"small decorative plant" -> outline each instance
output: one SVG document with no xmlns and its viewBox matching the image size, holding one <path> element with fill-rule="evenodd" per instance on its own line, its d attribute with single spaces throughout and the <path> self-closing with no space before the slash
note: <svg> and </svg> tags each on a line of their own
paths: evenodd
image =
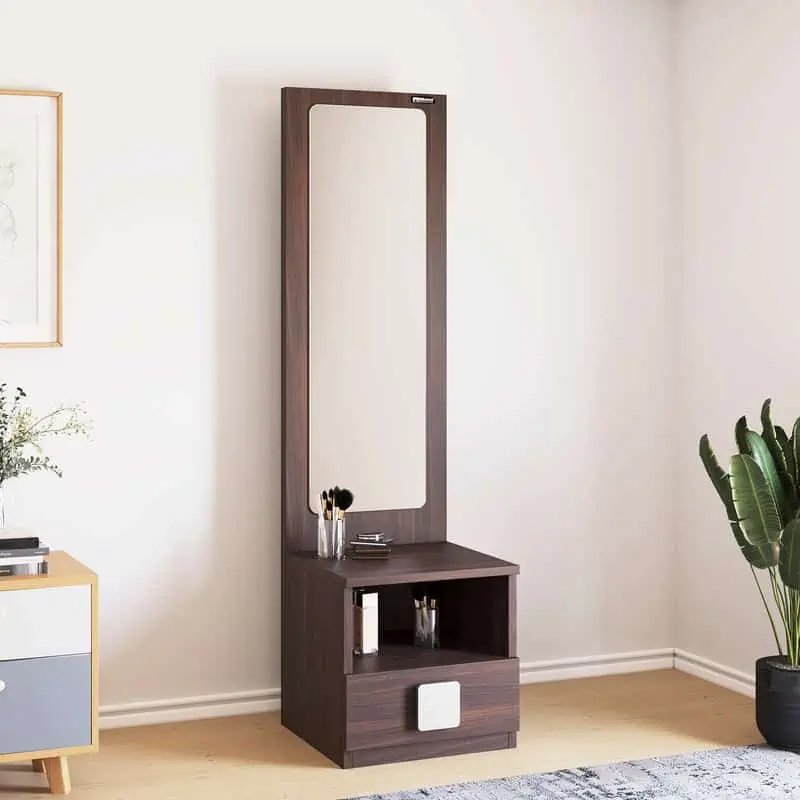
<svg viewBox="0 0 800 800">
<path fill-rule="evenodd" d="M 2 492 L 5 484 L 9 479 L 35 472 L 48 471 L 61 477 L 62 470 L 44 454 L 43 445 L 47 439 L 59 436 L 89 436 L 90 423 L 82 406 L 60 406 L 38 417 L 26 403 L 27 396 L 24 390 L 18 387 L 12 392 L 4 382 L 0 386 L 0 527 L 5 526 L 5 509 Z"/>
<path fill-rule="evenodd" d="M 700 439 L 699 452 L 706 470 L 724 506 L 734 538 L 750 567 L 768 616 L 779 652 L 789 666 L 800 667 L 800 418 L 795 423 L 790 437 L 782 427 L 773 425 L 771 417 L 771 400 L 766 399 L 761 410 L 762 433 L 749 429 L 744 415 L 736 423 L 735 436 L 738 452 L 731 457 L 727 473 L 719 464 L 706 434 Z M 766 593 L 770 593 L 781 622 L 783 640 L 782 644 Z"/>
</svg>

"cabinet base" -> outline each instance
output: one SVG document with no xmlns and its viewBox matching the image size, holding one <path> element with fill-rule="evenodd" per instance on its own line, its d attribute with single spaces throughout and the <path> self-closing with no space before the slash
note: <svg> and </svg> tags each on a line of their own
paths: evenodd
<svg viewBox="0 0 800 800">
<path fill-rule="evenodd" d="M 345 752 L 341 767 L 350 768 L 430 758 L 515 748 L 517 743 L 517 733 L 507 733 L 486 735 L 418 744 L 371 748 Z"/>
</svg>

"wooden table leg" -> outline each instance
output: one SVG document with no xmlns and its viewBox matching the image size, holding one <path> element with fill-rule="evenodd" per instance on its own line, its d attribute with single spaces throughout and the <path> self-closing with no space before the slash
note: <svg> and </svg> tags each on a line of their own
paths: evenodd
<svg viewBox="0 0 800 800">
<path fill-rule="evenodd" d="M 33 759 L 32 764 L 33 770 L 38 773 L 44 773 L 45 769 L 43 759 Z"/>
<path fill-rule="evenodd" d="M 67 757 L 54 757 L 45 759 L 43 761 L 49 784 L 51 794 L 69 794 L 71 787 Z"/>
</svg>

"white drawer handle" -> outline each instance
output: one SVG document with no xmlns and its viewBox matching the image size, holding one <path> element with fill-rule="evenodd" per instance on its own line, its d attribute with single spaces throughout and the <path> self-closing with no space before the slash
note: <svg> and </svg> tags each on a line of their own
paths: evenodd
<svg viewBox="0 0 800 800">
<path fill-rule="evenodd" d="M 6 686 L 5 682 L 1 680 L 0 681 L 0 693 L 1 693 L 5 690 Z"/>
</svg>

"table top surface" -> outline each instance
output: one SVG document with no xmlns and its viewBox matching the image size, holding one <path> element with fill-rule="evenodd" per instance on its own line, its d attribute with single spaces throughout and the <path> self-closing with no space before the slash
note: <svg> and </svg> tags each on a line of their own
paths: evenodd
<svg viewBox="0 0 800 800">
<path fill-rule="evenodd" d="M 361 560 L 350 558 L 339 560 L 329 560 L 317 559 L 313 553 L 292 553 L 288 557 L 303 559 L 309 567 L 338 578 L 348 587 L 395 584 L 416 581 L 430 581 L 519 574 L 519 565 L 446 541 L 427 543 L 392 546 L 392 553 L 387 560 Z"/>
</svg>

